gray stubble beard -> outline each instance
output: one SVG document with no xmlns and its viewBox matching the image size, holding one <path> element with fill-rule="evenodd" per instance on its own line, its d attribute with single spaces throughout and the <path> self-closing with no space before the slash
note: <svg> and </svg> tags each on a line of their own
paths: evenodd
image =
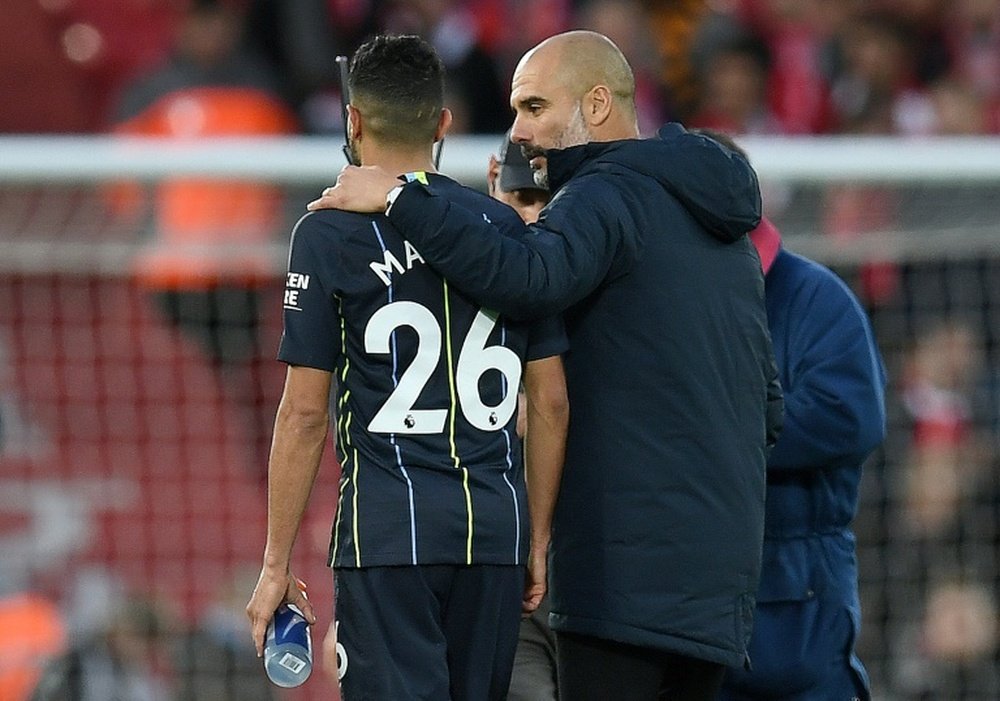
<svg viewBox="0 0 1000 701">
<path fill-rule="evenodd" d="M 592 136 L 583 118 L 581 101 L 577 101 L 575 110 L 564 130 L 557 137 L 552 148 L 561 149 L 588 143 L 592 140 Z M 533 177 L 535 184 L 541 188 L 549 189 L 549 180 L 546 166 L 533 171 Z"/>
</svg>

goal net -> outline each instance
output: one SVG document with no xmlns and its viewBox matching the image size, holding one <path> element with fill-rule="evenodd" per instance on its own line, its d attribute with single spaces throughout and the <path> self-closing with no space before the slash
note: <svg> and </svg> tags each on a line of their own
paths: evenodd
<svg viewBox="0 0 1000 701">
<path fill-rule="evenodd" d="M 280 331 L 282 277 L 288 233 L 308 202 L 334 179 L 343 162 L 338 141 L 318 138 L 176 144 L 103 138 L 0 138 L 0 592 L 34 591 L 58 606 L 66 632 L 78 638 L 107 624 L 124 595 L 152 604 L 175 638 L 201 622 L 227 620 L 245 637 L 242 610 L 254 582 L 264 541 L 266 452 L 284 369 L 273 360 Z M 964 700 L 1000 698 L 998 639 L 1000 562 L 1000 143 L 986 140 L 748 139 L 743 143 L 762 179 L 766 212 L 782 232 L 786 246 L 831 266 L 855 290 L 871 317 L 889 374 L 889 436 L 866 466 L 856 527 L 864 623 L 857 649 L 871 674 L 877 699 L 943 698 Z M 316 652 L 330 618 L 330 574 L 323 566 L 336 497 L 337 468 L 329 450 L 295 551 L 295 571 L 307 581 L 321 618 L 314 632 Z M 484 187 L 486 163 L 501 137 L 455 137 L 445 145 L 442 170 L 473 186 Z M 330 698 L 331 686 L 317 669 L 316 678 L 289 698 Z"/>
</svg>

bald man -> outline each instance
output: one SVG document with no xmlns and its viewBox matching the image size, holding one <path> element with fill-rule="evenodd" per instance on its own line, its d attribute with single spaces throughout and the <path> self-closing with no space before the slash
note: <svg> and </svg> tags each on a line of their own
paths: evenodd
<svg viewBox="0 0 1000 701">
<path fill-rule="evenodd" d="M 715 697 L 727 667 L 745 665 L 759 571 L 763 528 L 766 454 L 780 427 L 781 399 L 765 314 L 761 266 L 746 234 L 761 218 L 758 181 L 746 159 L 712 140 L 669 123 L 651 140 L 638 140 L 632 72 L 620 50 L 603 35 L 578 31 L 553 36 L 525 54 L 515 70 L 510 101 L 516 115 L 511 135 L 529 157 L 538 183 L 549 186 L 554 198 L 522 236 L 505 236 L 491 223 L 441 197 L 432 186 L 399 182 L 397 172 L 349 167 L 311 208 L 334 207 L 359 211 L 383 211 L 431 265 L 478 303 L 512 317 L 530 318 L 564 310 L 571 348 L 565 358 L 571 415 L 564 476 L 553 522 L 550 556 L 551 624 L 557 635 L 560 696 L 565 699 L 707 701 Z"/>
</svg>

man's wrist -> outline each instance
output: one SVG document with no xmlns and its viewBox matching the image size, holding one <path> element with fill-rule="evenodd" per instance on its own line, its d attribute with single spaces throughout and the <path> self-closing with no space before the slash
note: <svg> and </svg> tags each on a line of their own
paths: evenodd
<svg viewBox="0 0 1000 701">
<path fill-rule="evenodd" d="M 530 539 L 530 547 L 532 551 L 543 550 L 547 550 L 551 542 L 550 534 L 544 534 L 532 535 Z"/>
<path fill-rule="evenodd" d="M 263 564 L 263 570 L 269 573 L 284 574 L 288 574 L 290 567 L 290 558 L 284 558 L 265 553 Z"/>
</svg>

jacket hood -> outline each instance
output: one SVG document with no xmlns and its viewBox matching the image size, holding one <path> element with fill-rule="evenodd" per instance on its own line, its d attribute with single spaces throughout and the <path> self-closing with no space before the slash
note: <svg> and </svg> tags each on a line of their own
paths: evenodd
<svg viewBox="0 0 1000 701">
<path fill-rule="evenodd" d="M 604 171 L 613 176 L 624 169 L 655 178 L 665 190 L 678 199 L 697 221 L 719 239 L 728 242 L 737 240 L 757 226 L 761 217 L 761 197 L 756 174 L 744 158 L 708 137 L 687 132 L 679 123 L 669 123 L 660 129 L 655 137 L 648 139 L 633 139 L 605 142 L 593 142 L 547 153 L 547 165 L 551 190 L 555 192 L 573 176 L 585 173 Z"/>
</svg>

